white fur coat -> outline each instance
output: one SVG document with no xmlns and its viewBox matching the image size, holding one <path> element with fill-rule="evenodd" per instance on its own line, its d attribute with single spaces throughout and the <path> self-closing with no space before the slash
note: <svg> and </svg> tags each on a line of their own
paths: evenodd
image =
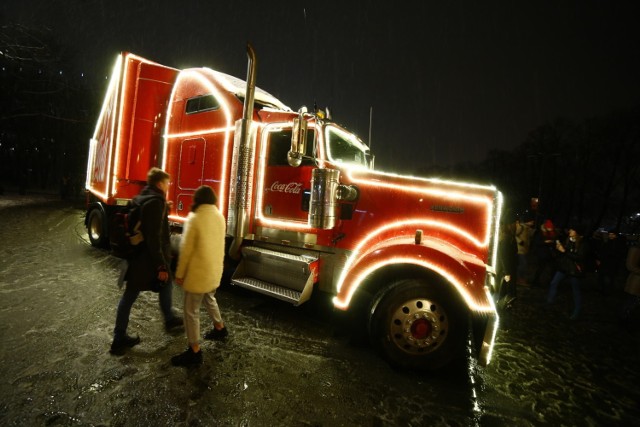
<svg viewBox="0 0 640 427">
<path fill-rule="evenodd" d="M 176 277 L 184 280 L 182 287 L 185 291 L 193 293 L 208 293 L 218 288 L 222 276 L 225 245 L 225 219 L 215 205 L 203 204 L 198 207 L 196 211 L 189 214 L 186 220 L 181 241 Z"/>
</svg>

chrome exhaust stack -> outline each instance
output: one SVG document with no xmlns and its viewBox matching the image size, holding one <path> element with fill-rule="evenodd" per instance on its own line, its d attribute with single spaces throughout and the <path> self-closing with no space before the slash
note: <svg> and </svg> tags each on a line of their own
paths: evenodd
<svg viewBox="0 0 640 427">
<path fill-rule="evenodd" d="M 232 175 L 236 180 L 231 184 L 230 193 L 229 215 L 227 226 L 229 230 L 233 230 L 233 239 L 228 252 L 230 257 L 237 260 L 241 257 L 240 249 L 247 230 L 247 219 L 249 215 L 249 206 L 252 195 L 251 181 L 253 177 L 252 160 L 255 147 L 255 138 L 250 137 L 253 115 L 256 80 L 257 59 L 255 51 L 249 42 L 247 48 L 248 64 L 246 88 L 242 118 L 236 122 L 234 145 L 236 149 L 236 154 L 232 168 Z"/>
</svg>

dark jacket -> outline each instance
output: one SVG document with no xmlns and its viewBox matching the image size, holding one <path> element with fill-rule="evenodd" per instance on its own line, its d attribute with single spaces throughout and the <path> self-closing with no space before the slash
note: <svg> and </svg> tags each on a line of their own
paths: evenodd
<svg viewBox="0 0 640 427">
<path fill-rule="evenodd" d="M 640 246 L 635 245 L 629 248 L 627 257 L 626 264 L 629 274 L 624 290 L 626 293 L 640 297 Z"/>
<path fill-rule="evenodd" d="M 587 244 L 586 239 L 579 237 L 574 242 L 568 237 L 564 245 L 565 251 L 564 253 L 557 251 L 558 261 L 558 267 L 560 271 L 571 276 L 582 277 L 585 272 L 585 265 L 587 250 Z"/>
<path fill-rule="evenodd" d="M 611 276 L 615 276 L 618 271 L 624 264 L 627 249 L 625 241 L 622 237 L 618 237 L 612 240 L 600 241 L 597 252 L 597 258 L 599 262 L 599 266 L 598 271 Z"/>
<path fill-rule="evenodd" d="M 171 248 L 170 241 L 167 206 L 163 192 L 152 186 L 146 186 L 139 195 L 134 198 L 135 202 L 142 205 L 141 214 L 141 228 L 144 238 L 143 247 L 129 262 L 125 278 L 128 287 L 140 291 L 151 290 L 151 284 L 156 281 L 159 271 L 170 271 Z"/>
</svg>

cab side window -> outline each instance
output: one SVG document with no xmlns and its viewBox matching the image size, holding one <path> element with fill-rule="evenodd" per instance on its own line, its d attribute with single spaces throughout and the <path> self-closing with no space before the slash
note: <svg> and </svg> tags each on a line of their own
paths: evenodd
<svg viewBox="0 0 640 427">
<path fill-rule="evenodd" d="M 275 132 L 271 132 L 270 135 L 268 153 L 268 166 L 289 166 L 287 160 L 287 154 L 290 149 L 292 133 L 291 129 Z M 307 138 L 305 156 L 302 162 L 302 166 L 314 165 L 313 156 L 313 148 L 315 140 L 315 131 L 310 129 L 307 133 Z"/>
</svg>

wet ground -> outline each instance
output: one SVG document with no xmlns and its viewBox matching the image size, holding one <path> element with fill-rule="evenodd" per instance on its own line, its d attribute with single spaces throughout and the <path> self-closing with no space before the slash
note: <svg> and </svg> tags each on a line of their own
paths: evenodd
<svg viewBox="0 0 640 427">
<path fill-rule="evenodd" d="M 117 303 L 121 293 L 116 284 L 119 260 L 87 243 L 81 204 L 59 201 L 45 195 L 24 196 L 0 195 L 0 397 L 0 425 L 30 425 L 197 426 L 201 425 L 374 426 L 479 425 L 483 426 L 594 425 L 639 425 L 640 413 L 640 336 L 620 329 L 616 318 L 623 296 L 619 288 L 606 298 L 585 284 L 583 317 L 576 321 L 569 321 L 571 292 L 562 288 L 555 308 L 543 310 L 544 288 L 521 288 L 513 308 L 503 314 L 491 365 L 479 369 L 472 360 L 441 373 L 428 375 L 394 371 L 348 328 L 348 318 L 332 311 L 327 298 L 319 298 L 298 308 L 236 288 L 222 287 L 217 296 L 231 335 L 225 343 L 204 342 L 205 364 L 195 369 L 173 368 L 168 359 L 184 350 L 187 342 L 182 333 L 165 334 L 155 293 L 143 293 L 131 312 L 130 333 L 141 335 L 142 343 L 120 358 L 108 353 Z M 179 289 L 173 292 L 176 309 L 183 303 Z"/>
</svg>

